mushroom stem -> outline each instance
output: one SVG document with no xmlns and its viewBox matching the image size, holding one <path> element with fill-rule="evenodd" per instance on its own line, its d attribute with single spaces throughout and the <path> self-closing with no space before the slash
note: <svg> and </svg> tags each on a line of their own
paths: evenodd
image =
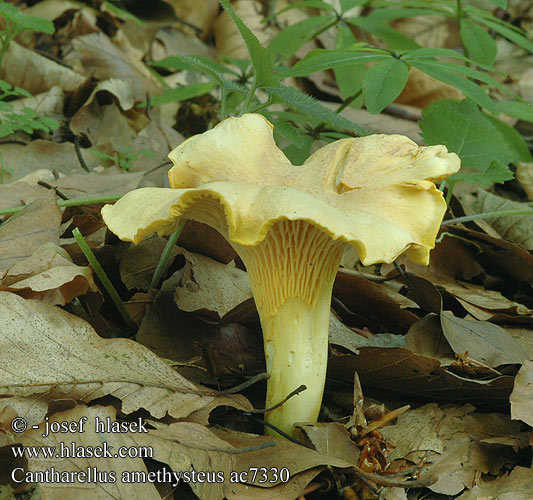
<svg viewBox="0 0 533 500">
<path fill-rule="evenodd" d="M 332 238 L 318 228 L 302 220 L 294 221 L 282 221 L 275 224 L 261 243 L 254 248 L 233 244 L 247 268 L 262 327 L 267 370 L 270 375 L 267 385 L 267 408 L 275 405 L 301 384 L 306 384 L 307 390 L 286 402 L 280 407 L 266 414 L 266 421 L 294 436 L 293 425 L 298 422 L 316 421 L 320 410 L 326 375 L 328 351 L 328 333 L 332 287 L 345 244 Z"/>
</svg>

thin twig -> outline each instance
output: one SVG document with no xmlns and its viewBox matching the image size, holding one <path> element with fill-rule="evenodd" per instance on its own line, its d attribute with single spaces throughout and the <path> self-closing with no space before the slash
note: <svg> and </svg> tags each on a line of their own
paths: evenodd
<svg viewBox="0 0 533 500">
<path fill-rule="evenodd" d="M 79 136 L 75 136 L 74 140 L 74 144 L 76 155 L 80 164 L 82 168 L 88 172 L 92 171 L 91 170 L 87 165 L 83 157 L 80 146 L 79 140 Z"/>
<path fill-rule="evenodd" d="M 518 210 L 501 211 L 497 212 L 490 212 L 460 217 L 443 221 L 440 226 L 450 225 L 459 223 L 473 221 L 479 219 L 497 217 L 517 215 L 533 215 L 533 209 L 525 210 Z"/>
<path fill-rule="evenodd" d="M 165 166 L 169 166 L 172 165 L 172 162 L 168 160 L 164 162 L 143 173 L 143 176 L 145 176 L 155 171 L 156 170 Z"/>
<path fill-rule="evenodd" d="M 68 200 L 69 198 L 60 191 L 57 187 L 53 186 L 46 182 L 44 181 L 40 180 L 36 183 L 41 186 L 51 190 L 55 190 L 57 196 L 62 199 L 64 200 Z"/>
<path fill-rule="evenodd" d="M 244 412 L 244 415 L 257 422 L 258 423 L 263 425 L 273 430 L 280 435 L 290 441 L 301 446 L 308 447 L 306 444 L 300 441 L 286 433 L 282 430 L 270 423 L 253 415 L 252 416 L 252 412 Z"/>
<path fill-rule="evenodd" d="M 252 410 L 251 410 L 246 413 L 252 413 L 256 414 L 265 413 L 272 411 L 280 407 L 287 401 L 291 398 L 297 395 L 307 389 L 307 386 L 302 384 L 283 399 L 283 400 L 271 407 L 266 409 Z"/>
<path fill-rule="evenodd" d="M 244 390 L 258 382 L 266 380 L 271 376 L 267 373 L 261 373 L 252 377 L 240 384 L 234 387 L 221 391 L 215 392 L 210 395 L 214 396 L 219 396 L 238 393 Z"/>
</svg>

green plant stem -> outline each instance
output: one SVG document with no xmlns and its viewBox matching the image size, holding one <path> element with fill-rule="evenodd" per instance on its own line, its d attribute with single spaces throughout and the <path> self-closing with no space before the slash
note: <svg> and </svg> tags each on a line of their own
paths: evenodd
<svg viewBox="0 0 533 500">
<path fill-rule="evenodd" d="M 89 263 L 108 293 L 128 327 L 128 333 L 134 333 L 137 328 L 114 286 L 111 282 L 78 228 L 76 227 L 72 233 L 82 251 Z"/>
<path fill-rule="evenodd" d="M 336 113 L 340 113 L 347 107 L 362 94 L 362 88 L 356 92 L 352 95 L 347 98 L 336 110 Z"/>
<path fill-rule="evenodd" d="M 72 199 L 66 200 L 58 200 L 57 204 L 60 207 L 81 206 L 102 203 L 107 203 L 116 201 L 122 197 L 124 193 L 120 194 L 95 197 L 79 198 Z M 18 212 L 24 209 L 28 205 L 20 205 L 22 206 L 13 207 L 5 209 L 0 209 L 0 216 L 5 215 L 10 215 Z"/>
<path fill-rule="evenodd" d="M 505 216 L 518 215 L 533 215 L 533 210 L 514 210 L 495 212 L 490 212 L 471 215 L 447 220 L 442 222 L 441 226 L 450 225 L 465 222 L 473 221 L 479 219 Z"/>
<path fill-rule="evenodd" d="M 239 115 L 240 116 L 243 114 L 247 113 L 254 95 L 256 88 L 255 82 L 254 80 L 254 84 L 251 86 L 246 98 L 245 102 L 243 106 Z"/>
<path fill-rule="evenodd" d="M 462 0 L 456 0 L 457 8 L 457 18 L 459 25 L 459 29 L 461 29 L 461 26 L 464 16 L 465 18 L 462 4 Z M 465 57 L 470 58 L 469 52 L 467 48 L 463 42 L 461 41 L 463 49 L 464 55 Z M 465 64 L 468 68 L 471 66 L 469 62 L 466 61 Z"/>
<path fill-rule="evenodd" d="M 178 229 L 171 234 L 167 241 L 155 270 L 154 274 L 151 281 L 151 288 L 158 288 L 161 278 L 167 267 L 167 264 L 170 257 L 180 235 L 186 223 L 182 223 Z"/>
</svg>

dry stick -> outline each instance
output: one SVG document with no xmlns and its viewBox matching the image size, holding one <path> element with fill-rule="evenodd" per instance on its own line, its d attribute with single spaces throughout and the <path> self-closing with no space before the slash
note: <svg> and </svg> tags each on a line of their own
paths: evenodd
<svg viewBox="0 0 533 500">
<path fill-rule="evenodd" d="M 76 155 L 80 164 L 82 168 L 89 172 L 91 171 L 89 167 L 87 165 L 85 161 L 81 152 L 81 150 L 79 142 L 79 136 L 75 136 L 74 141 L 74 143 Z"/>
<path fill-rule="evenodd" d="M 252 413 L 256 414 L 260 413 L 264 413 L 272 411 L 280 407 L 287 401 L 294 396 L 295 396 L 307 389 L 307 386 L 302 384 L 298 388 L 293 391 L 282 400 L 278 403 L 271 407 L 266 409 L 254 410 L 247 411 L 246 413 Z"/>
<path fill-rule="evenodd" d="M 254 376 L 240 384 L 234 387 L 224 390 L 212 393 L 207 395 L 218 396 L 226 395 L 230 394 L 234 394 L 246 389 L 256 383 L 264 380 L 268 380 L 271 376 L 267 373 L 261 373 Z"/>
<path fill-rule="evenodd" d="M 395 410 L 389 412 L 382 417 L 378 420 L 372 422 L 368 425 L 359 433 L 358 437 L 363 437 L 367 434 L 379 428 L 393 420 L 410 409 L 410 405 L 406 405 Z"/>
<path fill-rule="evenodd" d="M 125 322 L 130 333 L 134 333 L 137 329 L 137 327 L 126 308 L 114 286 L 109 279 L 107 275 L 84 238 L 78 228 L 76 227 L 72 233 L 82 251 L 111 298 Z"/>
<path fill-rule="evenodd" d="M 443 221 L 440 226 L 450 225 L 459 223 L 473 221 L 477 219 L 482 219 L 488 217 L 488 218 L 505 216 L 518 215 L 533 215 L 533 209 L 523 210 L 518 209 L 514 210 L 495 212 L 491 212 L 483 213 L 460 217 Z"/>
<path fill-rule="evenodd" d="M 383 486 L 392 487 L 413 488 L 426 487 L 432 484 L 436 481 L 436 478 L 432 475 L 414 480 L 399 481 L 391 479 L 384 475 L 375 474 L 369 473 L 354 465 L 348 468 L 342 469 L 348 472 L 354 472 L 357 476 L 362 477 L 376 484 Z"/>
<path fill-rule="evenodd" d="M 68 200 L 69 198 L 60 191 L 60 190 L 46 182 L 41 180 L 40 180 L 36 183 L 41 186 L 51 190 L 55 190 L 57 196 L 62 199 L 64 200 Z"/>
</svg>

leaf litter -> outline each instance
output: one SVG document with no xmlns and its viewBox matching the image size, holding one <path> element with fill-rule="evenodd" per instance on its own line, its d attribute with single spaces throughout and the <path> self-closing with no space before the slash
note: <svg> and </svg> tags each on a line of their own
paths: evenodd
<svg viewBox="0 0 533 500">
<path fill-rule="evenodd" d="M 84 434 L 60 435 L 61 440 L 83 445 L 151 446 L 155 459 L 57 459 L 52 465 L 65 472 L 96 466 L 100 471 L 154 471 L 162 467 L 178 471 L 244 471 L 251 467 L 288 468 L 289 481 L 260 484 L 248 480 L 218 483 L 196 482 L 165 490 L 168 497 L 288 499 L 328 497 L 338 491 L 357 491 L 361 497 L 391 500 L 426 498 L 529 500 L 531 488 L 532 361 L 533 258 L 531 254 L 531 217 L 524 214 L 443 227 L 429 267 L 415 266 L 400 256 L 397 269 L 389 265 L 368 269 L 348 264 L 339 272 L 333 292 L 328 383 L 320 423 L 302 425 L 302 445 L 259 434 L 262 428 L 250 412 L 265 399 L 261 383 L 234 393 L 223 391 L 265 371 L 260 327 L 243 265 L 226 242 L 200 223 L 188 223 L 172 255 L 161 287 L 153 289 L 150 280 L 167 240 L 155 236 L 136 247 L 119 243 L 108 234 L 99 217 L 99 206 L 59 208 L 53 187 L 67 199 L 122 194 L 144 185 L 166 186 L 165 155 L 183 139 L 180 113 L 186 104 L 146 108 L 146 101 L 165 90 L 143 61 L 173 54 L 179 46 L 209 57 L 215 50 L 204 40 L 214 26 L 218 52 L 239 57 L 244 47 L 240 37 L 222 39 L 220 33 L 236 31 L 225 14 L 217 18 L 218 2 L 207 0 L 196 2 L 172 2 L 144 29 L 101 4 L 99 9 L 76 3 L 43 1 L 28 9 L 36 15 L 61 20 L 60 38 L 47 37 L 48 57 L 32 49 L 43 40 L 22 38 L 10 45 L 0 77 L 36 95 L 13 105 L 29 106 L 62 122 L 58 132 L 36 136 L 23 135 L 0 145 L 2 172 L 0 208 L 26 207 L 0 224 L 0 337 L 2 360 L 0 371 L 0 464 L 12 468 L 16 462 L 5 445 L 58 445 L 56 437 L 42 438 L 44 421 L 74 421 L 84 416 L 131 422 L 141 414 L 148 424 L 149 433 L 99 434 L 90 428 Z M 98 334 L 127 335 L 99 280 L 95 278 L 70 233 L 78 226 L 140 324 L 136 339 L 104 338 Z M 41 498 L 162 498 L 163 484 L 117 482 L 89 488 L 39 483 Z M 416 108 L 444 97 L 457 97 L 457 90 L 413 71 L 397 105 L 403 114 L 420 115 Z M 402 133 L 422 143 L 417 120 L 347 108 L 344 113 L 379 133 Z M 511 192 L 481 190 L 451 206 L 457 216 L 524 206 Z M 420 41 L 416 26 L 401 18 L 393 24 L 425 45 L 447 47 L 455 35 L 449 22 L 430 32 L 440 40 Z M 263 30 L 258 9 L 238 1 L 244 17 L 266 41 L 279 31 L 274 24 Z M 518 163 L 517 178 L 531 199 L 530 164 Z M 325 72 L 312 78 L 323 94 L 339 95 Z M 9 427 L 16 415 L 39 427 L 17 435 Z M 361 405 L 353 392 L 354 373 L 362 380 Z M 42 470 L 52 463 L 30 459 L 27 470 Z M 320 48 L 332 43 L 326 35 L 307 43 Z M 519 82 L 527 90 L 526 71 Z M 186 70 L 176 76 L 187 81 Z"/>
</svg>

